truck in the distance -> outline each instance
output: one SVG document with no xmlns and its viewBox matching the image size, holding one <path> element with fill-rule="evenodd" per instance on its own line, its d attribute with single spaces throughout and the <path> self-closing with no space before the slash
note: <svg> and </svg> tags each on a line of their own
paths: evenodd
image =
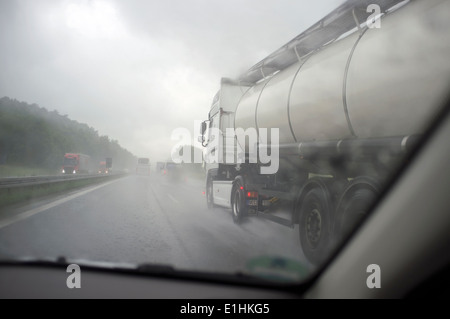
<svg viewBox="0 0 450 319">
<path fill-rule="evenodd" d="M 91 161 L 90 156 L 84 154 L 78 153 L 65 153 L 61 172 L 64 174 L 85 174 L 89 173 L 91 166 Z"/>
<path fill-rule="evenodd" d="M 108 157 L 104 160 L 106 161 L 100 161 L 99 166 L 98 173 L 101 174 L 111 174 L 112 172 L 112 158 Z"/>
<path fill-rule="evenodd" d="M 165 163 L 166 162 L 157 162 L 156 165 L 155 170 L 158 174 L 162 174 L 164 169 Z"/>
<path fill-rule="evenodd" d="M 139 175 L 150 175 L 151 170 L 150 169 L 151 166 L 149 158 L 138 158 L 136 168 L 136 174 Z"/>
<path fill-rule="evenodd" d="M 106 161 L 100 161 L 99 166 L 98 173 L 101 174 L 108 174 L 109 172 L 107 166 Z"/>
<path fill-rule="evenodd" d="M 166 162 L 165 162 L 162 170 L 161 171 L 161 175 L 165 178 L 172 182 L 181 180 L 182 176 L 182 173 L 180 164 L 175 163 L 172 161 L 168 161 Z"/>
<path fill-rule="evenodd" d="M 450 50 L 450 24 L 443 12 L 450 10 L 450 1 L 440 0 L 415 1 L 383 0 L 357 1 L 349 0 L 314 25 L 236 79 L 222 79 L 220 89 L 214 98 L 207 120 L 202 123 L 200 140 L 206 148 L 206 200 L 209 208 L 220 206 L 231 209 L 233 219 L 237 224 L 246 216 L 259 216 L 289 227 L 298 227 L 300 241 L 303 253 L 313 263 L 319 262 L 328 256 L 331 247 L 348 233 L 361 218 L 380 193 L 381 187 L 400 161 L 414 145 L 438 107 L 440 97 L 448 92 L 450 73 L 448 54 Z M 277 155 L 276 171 L 267 173 L 270 163 L 260 158 L 262 150 Z M 376 5 L 380 10 L 380 15 L 373 16 L 368 5 Z M 251 137 L 251 130 L 256 130 L 256 140 Z"/>
</svg>

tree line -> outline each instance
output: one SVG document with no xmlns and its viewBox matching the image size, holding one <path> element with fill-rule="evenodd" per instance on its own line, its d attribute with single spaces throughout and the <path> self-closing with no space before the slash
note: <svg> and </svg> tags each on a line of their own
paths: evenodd
<svg viewBox="0 0 450 319">
<path fill-rule="evenodd" d="M 62 115 L 55 111 L 50 111 L 35 104 L 29 104 L 5 97 L 0 99 L 0 165 L 12 165 L 60 170 L 65 153 L 82 153 L 90 156 L 93 161 L 99 161 L 109 157 L 113 157 L 113 167 L 121 169 L 134 166 L 137 159 L 133 154 L 119 145 L 118 141 L 103 135 L 99 135 L 95 129 L 85 124 L 69 119 L 67 115 Z"/>
</svg>

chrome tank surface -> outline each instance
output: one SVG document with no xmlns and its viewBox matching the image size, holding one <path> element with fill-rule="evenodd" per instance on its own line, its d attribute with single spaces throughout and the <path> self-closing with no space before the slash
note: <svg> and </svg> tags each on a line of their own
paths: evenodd
<svg viewBox="0 0 450 319">
<path fill-rule="evenodd" d="M 382 19 L 380 29 L 369 29 L 365 28 L 327 46 L 254 86 L 243 95 L 237 107 L 235 117 L 235 128 L 280 128 L 280 144 L 288 144 L 315 141 L 326 141 L 350 138 L 371 138 L 401 136 L 420 134 L 450 89 L 450 20 L 447 15 L 450 10 L 450 0 L 428 0 L 426 1 L 415 1 Z M 237 139 L 242 148 L 246 137 L 238 135 Z"/>
</svg>

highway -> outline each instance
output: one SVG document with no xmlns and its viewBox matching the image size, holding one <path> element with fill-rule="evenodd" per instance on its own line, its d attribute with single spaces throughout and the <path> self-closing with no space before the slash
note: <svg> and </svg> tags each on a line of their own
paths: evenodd
<svg viewBox="0 0 450 319">
<path fill-rule="evenodd" d="M 291 229 L 260 218 L 248 218 L 240 225 L 233 224 L 230 210 L 219 208 L 207 210 L 203 180 L 185 179 L 175 182 L 164 176 L 153 174 L 149 176 L 130 175 L 122 178 L 25 205 L 18 205 L 0 212 L 0 258 L 30 257 L 35 258 L 53 258 L 63 256 L 69 259 L 82 259 L 94 261 L 165 264 L 173 266 L 178 269 L 213 272 L 233 272 L 245 269 L 247 262 L 253 258 L 262 256 L 283 257 L 295 260 L 305 265 L 309 265 L 301 251 L 298 236 L 298 229 Z"/>
</svg>

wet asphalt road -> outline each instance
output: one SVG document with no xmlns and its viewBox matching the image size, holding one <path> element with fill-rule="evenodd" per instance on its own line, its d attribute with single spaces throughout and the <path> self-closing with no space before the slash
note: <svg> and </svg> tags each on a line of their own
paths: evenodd
<svg viewBox="0 0 450 319">
<path fill-rule="evenodd" d="M 179 269 L 214 272 L 233 272 L 245 269 L 247 262 L 253 258 L 263 256 L 283 257 L 296 260 L 306 265 L 298 239 L 298 230 L 285 227 L 260 218 L 247 218 L 240 226 L 233 223 L 230 210 L 219 208 L 207 210 L 204 192 L 204 182 L 200 180 L 186 179 L 176 182 L 170 180 L 164 176 L 141 176 L 131 175 L 99 186 L 95 186 L 0 213 L 0 258 L 32 257 L 37 258 L 51 258 L 62 256 L 72 259 L 83 259 L 95 261 L 138 263 L 150 263 L 171 265 Z M 31 216 L 31 208 L 38 212 Z"/>
</svg>

